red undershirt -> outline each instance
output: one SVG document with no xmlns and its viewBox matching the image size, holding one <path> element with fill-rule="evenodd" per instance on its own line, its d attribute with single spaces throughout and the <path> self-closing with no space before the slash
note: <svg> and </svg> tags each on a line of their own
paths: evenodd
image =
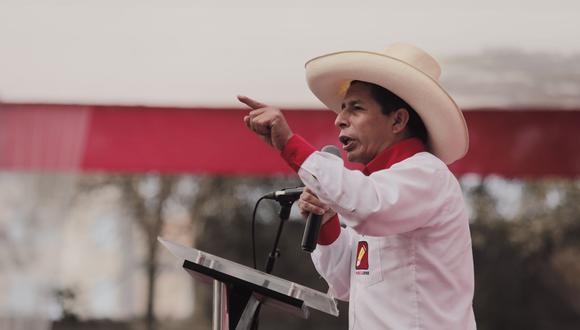
<svg viewBox="0 0 580 330">
<path fill-rule="evenodd" d="M 427 149 L 420 139 L 416 138 L 408 138 L 400 141 L 385 149 L 366 165 L 362 172 L 367 176 L 377 171 L 390 168 L 393 164 L 397 163 Z M 316 149 L 303 138 L 295 133 L 288 141 L 280 154 L 297 173 L 302 164 Z M 337 239 L 340 233 L 340 224 L 337 214 L 322 226 L 319 237 L 318 244 L 323 245 L 330 245 Z"/>
</svg>

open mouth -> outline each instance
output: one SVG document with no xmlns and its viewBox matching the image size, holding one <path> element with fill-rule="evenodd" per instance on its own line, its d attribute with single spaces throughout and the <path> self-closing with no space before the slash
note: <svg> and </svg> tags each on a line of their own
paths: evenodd
<svg viewBox="0 0 580 330">
<path fill-rule="evenodd" d="M 354 139 L 350 137 L 345 135 L 341 135 L 340 137 L 339 135 L 339 140 L 343 145 L 343 150 L 347 151 L 348 152 L 354 149 L 355 140 Z"/>
</svg>

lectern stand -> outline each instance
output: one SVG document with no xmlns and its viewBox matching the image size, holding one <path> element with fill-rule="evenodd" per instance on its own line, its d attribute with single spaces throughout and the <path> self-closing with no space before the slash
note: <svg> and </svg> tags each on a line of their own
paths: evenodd
<svg viewBox="0 0 580 330">
<path fill-rule="evenodd" d="M 336 301 L 329 295 L 283 279 L 207 253 L 199 250 L 181 245 L 158 237 L 158 239 L 173 255 L 183 260 L 182 267 L 193 276 L 206 282 L 213 283 L 214 293 L 212 322 L 214 330 L 243 330 L 250 329 L 253 316 L 260 303 L 272 305 L 307 319 L 310 307 L 338 317 L 338 310 Z"/>
</svg>

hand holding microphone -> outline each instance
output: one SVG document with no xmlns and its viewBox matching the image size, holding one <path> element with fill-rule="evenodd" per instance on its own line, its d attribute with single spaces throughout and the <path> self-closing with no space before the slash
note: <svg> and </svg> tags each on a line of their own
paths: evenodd
<svg viewBox="0 0 580 330">
<path fill-rule="evenodd" d="M 336 212 L 320 201 L 316 195 L 309 189 L 305 188 L 298 201 L 298 206 L 303 217 L 306 218 L 306 223 L 301 246 L 304 251 L 308 252 L 312 252 L 316 247 L 321 226 L 337 214 Z"/>
<path fill-rule="evenodd" d="M 310 189 L 305 187 L 298 201 L 298 206 L 300 210 L 301 215 L 305 218 L 312 214 L 322 215 L 322 224 L 326 223 L 330 219 L 337 213 L 328 207 L 327 205 L 321 202 L 318 198 Z"/>
<path fill-rule="evenodd" d="M 302 214 L 309 213 L 307 217 L 305 228 L 301 245 L 302 249 L 307 252 L 313 252 L 315 249 L 317 244 L 320 231 L 322 225 L 336 214 L 335 210 L 330 210 L 328 206 L 321 202 L 315 194 L 306 187 L 301 196 L 298 204 Z M 323 147 L 322 151 L 340 157 L 340 153 L 337 147 L 332 145 Z"/>
</svg>

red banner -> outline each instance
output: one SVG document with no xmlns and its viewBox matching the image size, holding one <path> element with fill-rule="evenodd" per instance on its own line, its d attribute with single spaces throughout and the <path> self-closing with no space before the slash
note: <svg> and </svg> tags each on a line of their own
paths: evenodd
<svg viewBox="0 0 580 330">
<path fill-rule="evenodd" d="M 0 108 L 0 168 L 8 170 L 61 171 L 90 171 L 188 173 L 206 173 L 232 175 L 268 175 L 292 172 L 275 151 L 246 129 L 242 121 L 246 109 L 195 109 L 101 106 L 2 104 Z M 576 133 L 580 125 L 580 111 L 545 109 L 522 110 L 494 109 L 472 109 L 464 112 L 470 133 L 470 150 L 466 157 L 450 166 L 456 174 L 475 173 L 483 175 L 494 174 L 510 177 L 533 177 L 546 176 L 577 177 L 580 173 L 580 143 Z M 329 111 L 301 110 L 287 110 L 285 114 L 293 130 L 304 137 L 317 147 L 337 143 L 338 130 L 333 126 L 334 114 Z"/>
</svg>

